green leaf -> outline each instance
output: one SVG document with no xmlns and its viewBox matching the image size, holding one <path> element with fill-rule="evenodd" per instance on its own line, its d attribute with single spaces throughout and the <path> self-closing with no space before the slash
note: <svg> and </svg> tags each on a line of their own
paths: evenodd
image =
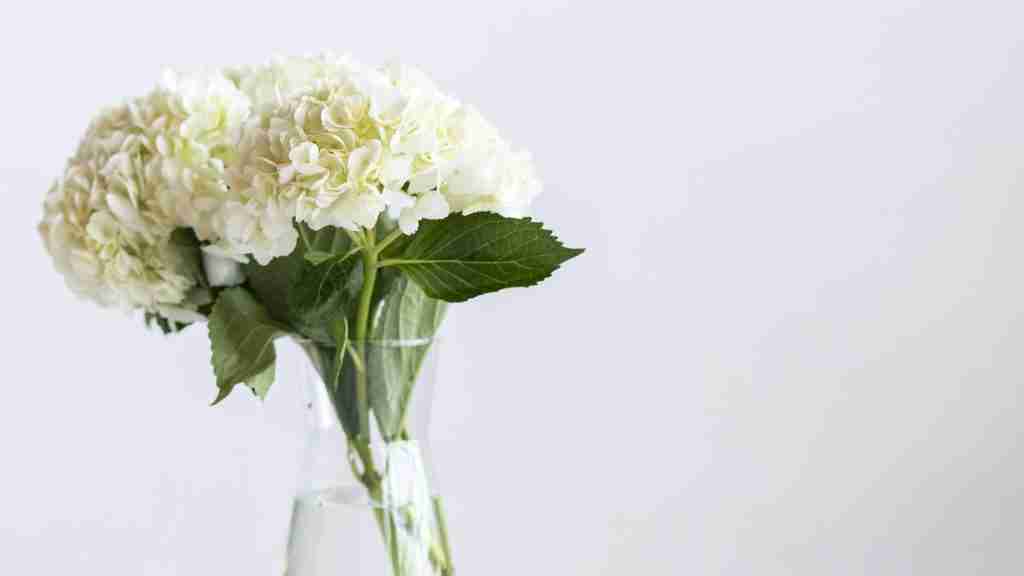
<svg viewBox="0 0 1024 576">
<path fill-rule="evenodd" d="M 580 254 L 583 250 L 564 247 L 552 233 L 528 218 L 514 219 L 491 213 L 477 213 L 472 215 L 453 214 L 441 220 L 424 220 L 415 234 L 397 241 L 385 250 L 381 266 L 396 266 L 420 286 L 428 296 L 450 302 L 461 302 L 476 296 L 506 288 L 531 286 L 545 279 L 565 261 Z"/>
<path fill-rule="evenodd" d="M 325 384 L 329 384 L 333 380 L 338 383 L 333 386 L 326 386 L 327 391 L 344 430 L 347 436 L 353 437 L 359 434 L 359 418 L 356 397 L 355 382 L 357 377 L 355 363 L 345 361 L 343 352 L 339 354 L 337 347 L 310 343 L 305 346 L 314 360 L 314 364 Z"/>
<path fill-rule="evenodd" d="M 288 295 L 296 277 L 304 262 L 301 246 L 287 256 L 275 258 L 264 266 L 252 261 L 243 265 L 249 287 L 252 291 L 266 307 L 271 316 L 278 321 L 287 323 L 289 314 L 288 301 Z"/>
<path fill-rule="evenodd" d="M 330 345 L 335 343 L 334 327 L 339 319 L 347 317 L 350 300 L 350 283 L 355 281 L 351 272 L 359 260 L 353 258 L 330 260 L 321 265 L 315 265 L 305 261 L 288 293 L 288 320 L 303 335 L 319 343 Z"/>
<path fill-rule="evenodd" d="M 159 328 L 164 335 L 168 335 L 180 332 L 192 323 L 183 323 L 170 320 L 155 312 L 147 311 L 144 314 L 144 322 L 147 328 L 151 328 L 155 325 Z"/>
<path fill-rule="evenodd" d="M 392 289 L 382 299 L 374 311 L 370 337 L 373 341 L 401 341 L 401 346 L 369 345 L 367 352 L 367 368 L 370 380 L 369 391 L 370 404 L 376 416 L 379 430 L 387 438 L 395 438 L 401 433 L 405 423 L 406 414 L 422 364 L 445 313 L 447 304 L 442 301 L 428 297 L 418 285 L 403 276 L 395 281 Z"/>
<path fill-rule="evenodd" d="M 304 242 L 298 242 L 296 248 L 291 254 L 273 259 L 266 265 L 250 262 L 244 265 L 249 287 L 266 306 L 271 315 L 280 322 L 290 324 L 292 311 L 289 306 L 289 298 L 292 291 L 300 280 L 300 274 L 310 263 L 305 257 L 308 252 L 338 255 L 347 253 L 352 247 L 352 241 L 344 230 L 331 227 L 326 227 L 319 231 L 311 231 L 303 224 L 296 224 L 304 227 L 303 232 L 311 241 L 311 248 L 307 251 Z"/>
<path fill-rule="evenodd" d="M 333 376 L 331 384 L 332 388 L 336 391 L 338 387 L 346 353 L 348 348 L 349 341 L 348 328 L 348 321 L 343 315 L 335 321 L 334 330 L 334 336 L 336 351 L 336 365 L 334 368 Z"/>
<path fill-rule="evenodd" d="M 213 404 L 217 404 L 229 395 L 236 384 L 248 383 L 262 398 L 273 381 L 273 370 L 276 358 L 273 341 L 277 337 L 287 333 L 286 329 L 273 320 L 265 307 L 247 289 L 236 287 L 222 291 L 212 310 L 209 320 L 209 333 L 212 351 L 212 362 L 219 392 Z"/>
<path fill-rule="evenodd" d="M 271 363 L 264 371 L 248 379 L 247 384 L 253 392 L 260 400 L 264 400 L 275 378 L 275 364 Z"/>
<path fill-rule="evenodd" d="M 415 341 L 433 338 L 444 317 L 448 303 L 430 297 L 416 284 L 404 276 L 398 276 L 387 295 L 383 297 L 375 309 L 373 316 L 374 320 L 370 330 L 370 340 L 379 340 Z"/>
<path fill-rule="evenodd" d="M 305 260 L 310 263 L 316 265 L 318 265 L 336 256 L 333 253 L 321 251 L 311 251 L 306 252 L 304 256 Z"/>
<path fill-rule="evenodd" d="M 181 270 L 196 283 L 198 287 L 205 288 L 209 287 L 202 264 L 201 243 L 191 228 L 176 228 L 171 234 L 168 244 L 175 258 L 179 260 Z"/>
<path fill-rule="evenodd" d="M 177 270 L 192 281 L 193 285 L 188 291 L 179 306 L 205 315 L 209 313 L 215 294 L 219 290 L 210 287 L 204 272 L 202 261 L 201 243 L 191 228 L 175 228 L 168 241 L 169 257 L 174 262 Z M 167 319 L 154 312 L 146 312 L 145 321 L 147 326 L 157 325 L 166 334 L 178 332 L 190 324 Z"/>
</svg>

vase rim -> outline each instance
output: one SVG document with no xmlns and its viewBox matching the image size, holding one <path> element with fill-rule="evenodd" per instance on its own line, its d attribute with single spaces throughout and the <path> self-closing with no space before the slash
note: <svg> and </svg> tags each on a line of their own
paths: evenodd
<svg viewBox="0 0 1024 576">
<path fill-rule="evenodd" d="M 396 339 L 387 339 L 371 338 L 362 340 L 351 338 L 347 341 L 349 345 L 366 345 L 391 348 L 418 347 L 440 343 L 443 339 L 436 335 L 431 337 Z M 288 336 L 299 345 L 316 344 L 316 340 L 293 334 Z"/>
</svg>

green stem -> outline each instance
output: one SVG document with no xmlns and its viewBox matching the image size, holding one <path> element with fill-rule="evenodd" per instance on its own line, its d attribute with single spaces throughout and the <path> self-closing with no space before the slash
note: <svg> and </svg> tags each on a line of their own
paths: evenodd
<svg viewBox="0 0 1024 576">
<path fill-rule="evenodd" d="M 370 309 L 377 272 L 376 257 L 373 247 L 374 236 L 371 230 L 364 235 L 349 234 L 355 244 L 360 247 L 363 254 L 364 278 L 357 315 L 356 330 L 356 345 L 350 349 L 356 362 L 356 398 L 359 430 L 358 437 L 351 442 L 363 464 L 363 469 L 360 478 L 368 491 L 378 526 L 386 542 L 395 537 L 390 533 L 384 511 L 380 506 L 382 499 L 381 477 L 375 466 L 370 446 L 371 442 L 369 422 L 368 383 L 366 356 L 366 343 Z"/>
<path fill-rule="evenodd" d="M 354 441 L 350 438 L 349 443 L 350 450 L 355 450 L 363 466 L 363 470 L 358 470 L 353 462 L 352 465 L 353 473 L 366 487 L 370 496 L 373 512 L 382 537 L 386 542 L 389 538 L 383 509 L 376 505 L 382 500 L 381 477 L 375 466 L 369 445 L 357 439 Z"/>
<path fill-rule="evenodd" d="M 388 542 L 388 547 L 393 571 L 396 576 L 404 576 L 401 561 L 401 553 L 399 549 L 399 539 L 398 526 L 395 521 L 396 510 L 390 508 L 387 513 L 388 519 L 388 528 L 390 535 Z"/>
<path fill-rule="evenodd" d="M 379 256 L 388 245 L 400 237 L 400 230 L 395 230 L 377 244 L 372 228 L 359 238 L 363 260 L 363 281 L 355 328 L 356 344 L 353 357 L 358 356 L 361 361 L 356 363 L 356 398 L 359 420 L 359 434 L 352 443 L 363 465 L 361 479 L 376 507 L 375 514 L 376 520 L 388 550 L 394 574 L 400 576 L 401 566 L 400 552 L 398 548 L 399 528 L 395 518 L 396 510 L 386 511 L 379 507 L 382 503 L 382 479 L 374 464 L 370 444 L 369 408 L 368 401 L 368 339 L 370 311 L 377 274 L 381 264 Z M 454 573 L 445 517 L 440 498 L 433 498 L 434 524 L 441 557 L 438 567 L 442 576 L 450 576 Z M 401 439 L 410 439 L 403 425 L 400 435 Z"/>
<path fill-rule="evenodd" d="M 435 525 L 437 529 L 444 560 L 442 569 L 442 573 L 446 576 L 454 574 L 454 570 L 449 542 L 446 516 L 440 496 L 433 496 L 433 505 L 435 517 Z"/>
<path fill-rule="evenodd" d="M 364 238 L 363 263 L 364 280 L 361 291 L 359 308 L 357 312 L 356 339 L 360 348 L 364 369 L 358 372 L 357 379 L 356 397 L 358 409 L 360 434 L 368 443 L 370 439 L 369 420 L 369 411 L 367 391 L 368 381 L 367 368 L 367 336 L 371 303 L 378 269 L 377 264 L 377 256 L 374 246 L 374 234 L 372 230 L 367 230 Z"/>
<path fill-rule="evenodd" d="M 356 333 L 357 339 L 361 342 L 365 342 L 368 329 L 368 322 L 373 290 L 378 270 L 378 255 L 375 249 L 374 234 L 372 230 L 368 230 L 365 237 L 363 249 L 364 281 L 361 292 L 357 320 Z"/>
<path fill-rule="evenodd" d="M 396 228 L 384 238 L 381 242 L 377 244 L 376 249 L 376 256 L 380 256 L 387 247 L 396 240 L 402 236 L 402 232 L 400 228 Z"/>
<path fill-rule="evenodd" d="M 304 225 L 300 223 L 301 224 L 296 224 L 299 234 L 307 251 L 312 250 L 312 245 L 309 239 Z"/>
<path fill-rule="evenodd" d="M 452 576 L 455 572 L 453 564 L 453 558 L 449 541 L 446 515 L 441 497 L 435 494 L 431 499 L 437 541 L 432 544 L 431 559 L 439 571 L 440 576 Z M 412 441 L 412 437 L 404 423 L 397 437 L 402 441 Z M 435 545 L 439 546 L 440 550 L 435 549 Z"/>
<path fill-rule="evenodd" d="M 343 229 L 350 239 L 355 246 L 363 247 L 365 246 L 364 235 L 360 233 L 351 231 L 346 229 Z"/>
</svg>

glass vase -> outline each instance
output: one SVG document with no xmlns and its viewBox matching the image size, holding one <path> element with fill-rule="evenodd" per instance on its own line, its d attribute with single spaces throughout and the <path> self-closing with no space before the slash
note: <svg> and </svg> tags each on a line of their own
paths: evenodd
<svg viewBox="0 0 1024 576">
<path fill-rule="evenodd" d="M 305 373 L 309 429 L 297 491 L 293 504 L 286 554 L 285 576 L 450 576 L 454 572 L 443 506 L 431 460 L 428 429 L 436 377 L 436 341 L 435 340 L 350 342 L 344 351 L 308 341 L 298 343 L 308 358 Z"/>
</svg>

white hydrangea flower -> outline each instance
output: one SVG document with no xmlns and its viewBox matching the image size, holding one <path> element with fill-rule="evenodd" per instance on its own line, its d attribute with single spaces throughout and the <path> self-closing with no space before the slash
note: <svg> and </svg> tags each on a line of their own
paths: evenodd
<svg viewBox="0 0 1024 576">
<path fill-rule="evenodd" d="M 247 66 L 225 71 L 225 75 L 233 80 L 252 102 L 255 114 L 261 118 L 272 112 L 276 107 L 286 102 L 297 93 L 329 78 L 349 77 L 356 63 L 347 55 L 336 55 L 327 53 L 319 56 L 285 57 L 279 56 L 260 66 Z"/>
<path fill-rule="evenodd" d="M 159 86 L 145 96 L 103 112 L 94 120 L 63 174 L 48 194 L 40 230 L 53 260 L 73 290 L 101 304 L 143 308 L 177 318 L 194 318 L 194 305 L 186 300 L 196 281 L 170 237 L 176 228 L 191 228 L 209 256 L 244 263 L 251 257 L 261 264 L 293 252 L 298 241 L 296 221 L 316 229 L 332 226 L 353 230 L 374 227 L 384 213 L 406 234 L 415 233 L 422 219 L 441 219 L 453 212 L 492 211 L 515 217 L 524 213 L 541 188 L 528 153 L 512 149 L 479 113 L 439 90 L 424 74 L 413 68 L 394 65 L 377 69 L 365 67 L 348 56 L 324 55 L 277 59 L 260 66 L 189 75 L 167 74 Z M 223 281 L 239 281 L 236 274 Z"/>
<path fill-rule="evenodd" d="M 193 229 L 200 240 L 216 240 L 220 235 L 214 221 L 222 204 L 235 198 L 226 184 L 226 165 L 237 161 L 236 148 L 242 128 L 250 113 L 249 98 L 222 74 L 200 74 L 181 76 L 168 71 L 160 87 L 140 102 L 136 109 L 141 121 L 150 128 L 166 183 L 160 191 L 167 207 L 173 207 L 176 223 Z"/>
<path fill-rule="evenodd" d="M 166 239 L 173 230 L 172 219 L 151 192 L 160 173 L 145 167 L 146 139 L 133 124 L 128 107 L 119 107 L 107 111 L 94 122 L 62 177 L 52 188 L 45 205 L 40 231 L 59 271 L 63 273 L 72 290 L 103 305 L 154 308 L 158 305 L 181 302 L 192 281 L 179 271 L 176 259 L 168 248 Z"/>
<path fill-rule="evenodd" d="M 452 139 L 460 143 L 456 147 L 458 151 L 450 166 L 450 172 L 442 190 L 454 210 L 467 213 L 482 211 L 493 211 L 508 216 L 523 216 L 533 200 L 541 191 L 541 185 L 534 173 L 531 157 L 527 151 L 515 151 L 500 137 L 496 129 L 473 109 L 464 109 L 454 117 L 451 126 Z"/>
<path fill-rule="evenodd" d="M 230 198 L 224 179 L 224 163 L 233 159 L 236 135 L 248 113 L 248 99 L 226 78 L 217 74 L 182 77 L 168 75 L 163 85 L 146 96 L 102 112 L 90 126 L 65 171 L 48 195 L 39 229 L 57 267 L 74 291 L 103 305 L 168 311 L 182 304 L 195 282 L 179 248 L 169 241 L 177 227 L 191 227 L 201 239 L 218 237 L 211 221 L 221 205 Z"/>
<path fill-rule="evenodd" d="M 217 239 L 203 250 L 242 262 L 250 255 L 261 265 L 267 265 L 273 258 L 289 254 L 294 250 L 298 240 L 298 234 L 294 224 L 295 202 L 277 195 L 275 168 L 264 159 L 275 155 L 274 149 L 265 132 L 257 125 L 251 125 L 246 130 L 237 148 L 237 161 L 228 168 L 226 175 L 232 199 L 220 205 L 214 219 L 214 227 L 217 231 Z"/>
<path fill-rule="evenodd" d="M 468 212 L 487 210 L 509 215 L 521 215 L 541 189 L 528 155 L 512 150 L 480 115 L 442 92 L 419 70 L 395 65 L 377 69 L 363 67 L 350 58 L 326 55 L 301 59 L 277 60 L 265 67 L 240 73 L 239 83 L 262 112 L 254 125 L 268 144 L 257 158 L 247 157 L 264 171 L 269 167 L 274 178 L 269 197 L 295 208 L 295 218 L 316 230 L 329 225 L 354 230 L 373 227 L 383 212 L 396 220 L 404 233 L 413 234 L 423 218 L 443 218 L 453 211 Z"/>
</svg>

